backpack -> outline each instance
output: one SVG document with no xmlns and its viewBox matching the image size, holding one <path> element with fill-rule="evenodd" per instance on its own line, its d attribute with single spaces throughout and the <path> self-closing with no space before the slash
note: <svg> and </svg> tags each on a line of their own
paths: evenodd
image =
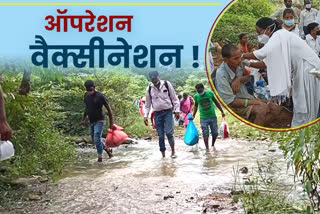
<svg viewBox="0 0 320 214">
<path fill-rule="evenodd" d="M 172 105 L 172 109 L 174 106 L 172 100 L 170 96 L 170 93 L 167 81 L 164 81 L 164 84 L 167 90 L 169 99 L 170 99 Z M 149 86 L 148 91 L 150 97 L 150 101 L 152 105 L 151 87 L 152 86 Z"/>
</svg>

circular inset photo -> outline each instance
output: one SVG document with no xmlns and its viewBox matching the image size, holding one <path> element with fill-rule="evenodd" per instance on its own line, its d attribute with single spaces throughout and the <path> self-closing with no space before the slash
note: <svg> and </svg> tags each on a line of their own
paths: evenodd
<svg viewBox="0 0 320 214">
<path fill-rule="evenodd" d="M 266 0 L 238 0 L 230 3 L 220 14 L 213 25 L 207 42 L 206 63 L 207 72 L 212 88 L 223 105 L 227 108 L 229 112 L 242 121 L 250 125 L 264 130 L 277 131 L 284 131 L 295 130 L 306 127 L 319 121 L 320 113 L 320 25 L 320 15 L 314 7 L 319 6 L 311 4 L 309 0 L 299 1 L 286 0 L 282 1 Z"/>
</svg>

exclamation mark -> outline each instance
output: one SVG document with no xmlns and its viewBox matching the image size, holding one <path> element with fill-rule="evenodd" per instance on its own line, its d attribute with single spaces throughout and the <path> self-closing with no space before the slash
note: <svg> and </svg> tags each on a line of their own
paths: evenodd
<svg viewBox="0 0 320 214">
<path fill-rule="evenodd" d="M 196 61 L 198 60 L 198 46 L 193 46 L 193 57 L 194 61 Z M 196 62 L 195 62 L 191 65 L 195 68 L 198 68 L 199 66 L 200 65 Z"/>
</svg>

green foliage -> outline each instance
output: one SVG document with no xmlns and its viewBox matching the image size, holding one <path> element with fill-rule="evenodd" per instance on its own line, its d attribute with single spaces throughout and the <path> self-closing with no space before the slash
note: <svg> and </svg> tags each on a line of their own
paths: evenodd
<svg viewBox="0 0 320 214">
<path fill-rule="evenodd" d="M 215 30 L 212 38 L 216 41 L 223 43 L 223 44 L 230 43 L 238 44 L 239 42 L 239 35 L 242 33 L 248 33 L 249 38 L 249 42 L 254 43 L 256 43 L 255 40 L 256 35 L 255 30 L 255 24 L 257 20 L 257 19 L 254 18 L 247 15 L 238 15 L 229 13 L 225 13 L 223 17 L 219 22 Z"/>
<path fill-rule="evenodd" d="M 266 163 L 257 162 L 257 169 L 253 171 L 253 173 L 249 175 L 244 184 L 240 184 L 239 177 L 238 169 L 233 170 L 235 181 L 233 188 L 233 192 L 234 194 L 233 198 L 241 201 L 246 212 L 246 213 L 269 214 L 281 213 L 282 214 L 301 213 L 305 213 L 306 208 L 305 204 L 299 204 L 288 200 L 289 188 L 287 185 L 283 185 L 277 178 L 274 172 L 278 169 L 271 160 Z"/>
<path fill-rule="evenodd" d="M 94 71 L 91 75 L 87 73 L 77 73 L 69 72 L 63 73 L 55 69 L 34 69 L 32 73 L 32 91 L 28 96 L 24 96 L 17 94 L 22 77 L 22 72 L 11 71 L 7 68 L 4 78 L 3 88 L 6 105 L 6 112 L 9 123 L 14 131 L 12 141 L 15 147 L 15 157 L 9 160 L 1 162 L 3 169 L 6 169 L 6 176 L 11 177 L 24 176 L 28 176 L 36 174 L 48 173 L 53 176 L 59 174 L 63 168 L 65 164 L 73 160 L 76 156 L 75 149 L 71 140 L 73 137 L 86 135 L 90 134 L 88 129 L 82 129 L 80 124 L 83 118 L 84 106 L 84 96 L 85 92 L 84 83 L 87 79 L 93 79 L 97 84 L 97 89 L 106 95 L 113 111 L 115 123 L 125 128 L 129 136 L 136 137 L 144 137 L 150 134 L 152 128 L 144 126 L 143 119 L 140 115 L 135 103 L 140 97 L 145 95 L 147 86 L 150 84 L 145 77 L 133 74 L 127 70 L 114 70 L 108 71 L 104 70 Z"/>
<path fill-rule="evenodd" d="M 32 76 L 33 74 L 32 81 L 32 85 L 34 90 L 40 90 L 48 89 L 53 85 L 61 83 L 63 80 L 62 71 L 54 69 L 45 69 L 41 67 L 33 67 L 32 70 Z"/>
<path fill-rule="evenodd" d="M 197 93 L 195 87 L 197 84 L 201 83 L 206 87 L 204 88 L 208 90 L 210 89 L 211 91 L 211 88 L 208 82 L 208 79 L 205 73 L 206 72 L 201 72 L 203 73 L 198 73 L 194 75 L 190 75 L 186 80 L 185 82 L 186 82 L 184 86 L 183 87 L 181 86 L 176 89 L 181 93 L 181 94 L 185 92 L 189 94 L 190 96 L 194 96 Z"/>
<path fill-rule="evenodd" d="M 133 136 L 142 137 L 148 135 L 150 130 L 143 125 L 143 121 L 141 117 L 135 104 L 136 100 L 138 100 L 143 96 L 145 96 L 147 88 L 150 84 L 145 77 L 131 74 L 131 72 L 122 70 L 123 71 L 111 71 L 97 74 L 98 78 L 96 80 L 99 85 L 99 89 L 106 94 L 110 103 L 113 112 L 115 117 L 115 123 L 125 128 L 129 135 Z"/>
<path fill-rule="evenodd" d="M 270 1 L 266 0 L 239 0 L 232 6 L 227 10 L 219 21 L 217 25 L 213 34 L 212 40 L 223 43 L 224 44 L 232 42 L 232 43 L 237 44 L 239 43 L 239 35 L 242 33 L 248 33 L 250 43 L 257 44 L 256 38 L 257 36 L 256 32 L 255 25 L 258 20 L 263 17 L 268 17 L 273 14 L 276 8 L 274 6 Z"/>
<path fill-rule="evenodd" d="M 56 113 L 56 109 L 62 108 L 59 105 L 53 102 L 52 96 L 49 92 L 41 94 L 35 92 L 27 96 L 18 95 L 13 89 L 17 89 L 19 86 L 20 78 L 9 78 L 3 85 L 5 96 L 7 116 L 8 121 L 14 131 L 12 142 L 14 143 L 16 155 L 13 159 L 1 162 L 1 166 L 7 166 L 9 177 L 24 176 L 22 175 L 29 176 L 35 174 L 40 174 L 45 171 L 54 175 L 60 173 L 64 166 L 65 162 L 70 161 L 75 157 L 74 148 L 55 127 L 55 120 L 63 119 L 64 115 Z M 10 88 L 12 92 L 7 92 Z"/>
<path fill-rule="evenodd" d="M 189 76 L 193 75 L 198 76 L 206 76 L 205 72 L 202 71 L 204 70 L 197 70 L 193 68 L 174 69 L 170 69 L 161 68 L 157 69 L 158 73 L 159 73 L 160 79 L 170 81 L 175 88 L 182 87 L 186 84 L 186 80 L 187 80 Z M 136 74 L 142 75 L 149 79 L 149 74 L 150 70 L 144 69 L 132 69 L 132 72 Z"/>
<path fill-rule="evenodd" d="M 88 130 L 81 128 L 81 122 L 83 118 L 84 110 L 84 91 L 82 88 L 76 87 L 68 89 L 65 89 L 63 85 L 52 86 L 50 91 L 52 92 L 54 102 L 58 103 L 61 107 L 55 109 L 56 112 L 64 115 L 64 118 L 55 121 L 55 126 L 65 134 L 74 136 L 85 135 L 89 133 Z"/>
<path fill-rule="evenodd" d="M 258 18 L 272 15 L 273 10 L 274 12 L 274 7 L 272 3 L 268 0 L 239 0 L 227 11 L 230 13 L 240 15 L 246 15 L 251 17 Z"/>
<path fill-rule="evenodd" d="M 144 137 L 152 135 L 150 134 L 152 133 L 150 128 L 145 126 L 143 120 L 143 116 L 142 118 L 140 114 L 135 114 L 130 117 L 130 119 L 127 119 L 126 124 L 121 126 L 126 127 L 125 131 L 127 132 L 130 137 L 137 137 L 141 138 Z"/>
<path fill-rule="evenodd" d="M 64 74 L 61 83 L 52 82 L 52 79 L 41 87 L 38 87 L 39 90 L 51 90 L 55 102 L 59 103 L 61 108 L 55 110 L 65 115 L 65 119 L 56 121 L 56 127 L 60 129 L 63 133 L 74 136 L 85 135 L 89 134 L 88 130 L 81 127 L 81 122 L 83 118 L 84 106 L 84 95 L 86 92 L 84 86 L 84 82 L 88 79 L 95 81 L 97 85 L 97 90 L 105 94 L 108 100 L 114 115 L 114 122 L 118 125 L 124 127 L 130 136 L 143 137 L 149 134 L 150 129 L 144 126 L 134 102 L 146 94 L 146 89 L 149 84 L 145 77 L 133 74 L 127 70 L 108 70 L 110 71 L 101 70 L 99 71 L 95 71 L 90 75 L 83 75 L 81 73 L 66 75 Z M 57 71 L 53 70 L 49 72 L 55 73 Z"/>
<path fill-rule="evenodd" d="M 319 194 L 320 180 L 320 161 L 319 157 L 320 149 L 320 124 L 318 123 L 302 130 L 288 133 L 283 135 L 283 139 L 281 143 L 281 147 L 284 151 L 285 155 L 288 159 L 290 164 L 294 166 L 296 176 L 299 178 L 304 186 L 306 192 L 310 200 L 312 207 L 314 211 L 320 211 L 320 198 Z"/>
</svg>

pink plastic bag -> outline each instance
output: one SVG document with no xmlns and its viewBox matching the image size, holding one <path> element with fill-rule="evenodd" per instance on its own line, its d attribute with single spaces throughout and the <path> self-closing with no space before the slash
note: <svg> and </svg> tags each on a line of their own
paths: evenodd
<svg viewBox="0 0 320 214">
<path fill-rule="evenodd" d="M 117 128 L 115 130 L 109 129 L 106 141 L 106 148 L 118 147 L 120 145 L 128 138 L 128 136 L 125 132 L 121 131 L 123 130 L 123 128 L 116 125 L 113 125 Z"/>
</svg>

